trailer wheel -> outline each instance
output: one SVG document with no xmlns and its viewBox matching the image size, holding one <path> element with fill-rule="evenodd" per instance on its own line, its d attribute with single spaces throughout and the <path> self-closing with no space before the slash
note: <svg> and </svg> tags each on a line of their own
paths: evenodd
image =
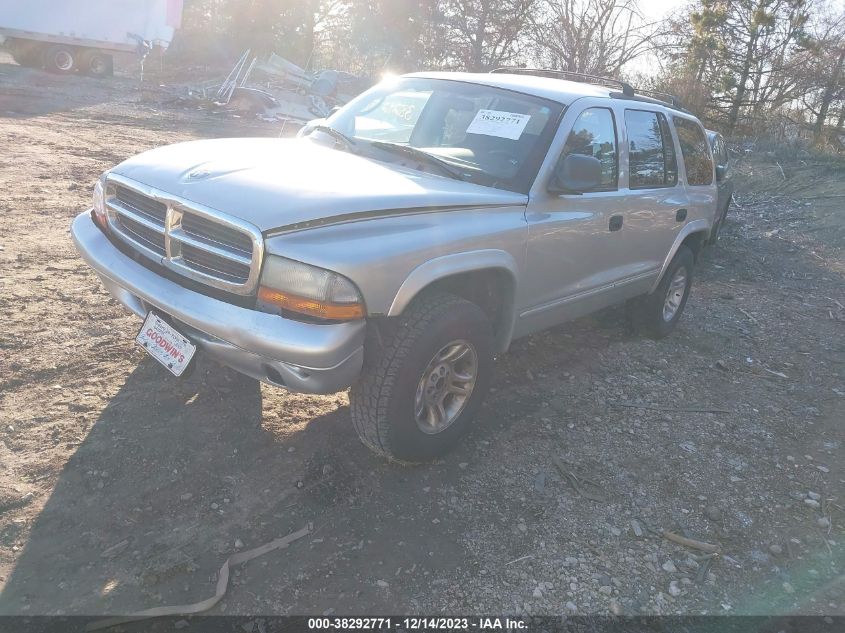
<svg viewBox="0 0 845 633">
<path fill-rule="evenodd" d="M 79 55 L 78 66 L 81 71 L 89 76 L 100 77 L 111 76 L 113 73 L 113 59 L 111 55 L 102 52 L 96 49 L 86 49 Z"/>
<path fill-rule="evenodd" d="M 74 71 L 77 63 L 77 51 L 74 47 L 62 45 L 52 45 L 47 48 L 44 53 L 44 66 L 48 71 L 60 74 L 67 74 Z"/>
</svg>

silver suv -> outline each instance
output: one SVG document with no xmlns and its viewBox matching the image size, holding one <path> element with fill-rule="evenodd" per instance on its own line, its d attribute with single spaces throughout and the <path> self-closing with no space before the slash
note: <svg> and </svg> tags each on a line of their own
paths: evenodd
<svg viewBox="0 0 845 633">
<path fill-rule="evenodd" d="M 627 302 L 634 325 L 651 336 L 664 337 L 677 325 L 689 293 L 695 257 L 709 237 L 717 200 L 713 161 L 703 128 L 695 117 L 675 105 L 641 95 L 625 83 L 549 71 L 511 69 L 487 74 L 419 73 L 384 80 L 326 119 L 310 124 L 298 139 L 222 139 L 183 143 L 147 151 L 107 171 L 96 184 L 92 209 L 77 216 L 71 229 L 76 246 L 115 298 L 145 321 L 135 340 L 176 376 L 188 369 L 196 349 L 251 377 L 298 392 L 329 393 L 349 388 L 353 423 L 364 444 L 388 458 L 410 462 L 430 459 L 450 449 L 476 415 L 490 383 L 495 355 L 505 352 L 513 340 L 617 303 Z"/>
</svg>

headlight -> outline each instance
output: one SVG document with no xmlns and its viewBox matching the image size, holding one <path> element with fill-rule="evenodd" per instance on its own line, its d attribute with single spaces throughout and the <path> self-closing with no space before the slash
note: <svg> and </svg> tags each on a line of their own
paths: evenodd
<svg viewBox="0 0 845 633">
<path fill-rule="evenodd" d="M 104 173 L 97 181 L 94 187 L 92 199 L 93 213 L 93 220 L 104 230 L 108 230 L 105 203 L 104 187 L 105 175 Z"/>
<path fill-rule="evenodd" d="M 258 310 L 278 313 L 288 311 L 328 320 L 350 320 L 363 318 L 365 313 L 362 297 L 354 284 L 348 279 L 334 272 L 277 256 L 268 256 L 265 262 L 258 294 Z"/>
</svg>

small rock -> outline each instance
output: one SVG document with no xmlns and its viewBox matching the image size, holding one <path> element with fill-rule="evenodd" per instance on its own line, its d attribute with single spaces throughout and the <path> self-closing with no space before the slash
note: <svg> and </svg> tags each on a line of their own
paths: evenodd
<svg viewBox="0 0 845 633">
<path fill-rule="evenodd" d="M 825 517 L 820 517 L 817 521 L 817 525 L 821 528 L 826 529 L 830 527 L 831 523 L 829 518 Z"/>
<path fill-rule="evenodd" d="M 611 526 L 610 531 L 613 535 L 613 536 L 617 536 L 617 537 L 621 535 L 621 531 L 617 528 L 616 527 L 612 527 Z"/>
<path fill-rule="evenodd" d="M 669 560 L 668 560 L 662 565 L 662 569 L 667 572 L 672 573 L 678 572 L 677 571 L 677 569 L 674 563 L 670 558 Z"/>
<path fill-rule="evenodd" d="M 577 612 L 578 610 L 577 606 L 574 602 L 570 601 L 566 602 L 565 607 L 568 611 L 573 612 Z"/>
<path fill-rule="evenodd" d="M 820 465 L 816 467 L 818 470 L 824 473 L 829 473 L 830 471 L 828 467 L 822 466 Z"/>
<path fill-rule="evenodd" d="M 466 462 L 462 462 L 458 464 L 458 465 L 460 469 L 465 469 L 467 468 L 469 464 Z"/>
<path fill-rule="evenodd" d="M 174 623 L 174 628 L 178 630 L 180 629 L 187 628 L 189 625 L 188 621 L 181 619 L 183 620 L 179 620 Z"/>
<path fill-rule="evenodd" d="M 387 588 L 389 585 L 389 583 L 383 580 L 380 579 L 376 581 L 377 586 L 383 588 Z"/>
<path fill-rule="evenodd" d="M 287 452 L 292 453 L 296 451 L 296 449 L 294 446 L 290 446 L 287 450 Z"/>
<path fill-rule="evenodd" d="M 605 585 L 603 585 L 599 587 L 599 592 L 605 595 L 611 595 L 613 590 L 611 586 Z"/>
<path fill-rule="evenodd" d="M 189 492 L 181 495 L 180 498 L 183 501 L 187 501 L 191 499 L 193 495 L 191 495 L 193 494 Z"/>
<path fill-rule="evenodd" d="M 435 524 L 439 524 L 440 522 L 441 521 L 437 518 L 433 518 L 435 519 L 432 519 L 432 523 Z"/>
<path fill-rule="evenodd" d="M 713 505 L 710 505 L 705 508 L 704 513 L 706 517 L 712 521 L 717 522 L 721 521 L 722 517 L 721 510 L 717 507 Z"/>
<path fill-rule="evenodd" d="M 329 616 L 335 613 L 335 609 L 333 608 L 328 608 L 321 614 L 324 616 Z"/>
<path fill-rule="evenodd" d="M 219 504 L 215 503 L 212 503 L 210 507 L 211 507 L 212 510 L 216 510 L 219 508 Z"/>
<path fill-rule="evenodd" d="M 610 611 L 613 615 L 619 616 L 623 614 L 623 609 L 621 605 L 614 599 L 612 599 L 609 604 L 608 607 Z"/>
<path fill-rule="evenodd" d="M 791 594 L 795 591 L 793 586 L 788 582 L 784 582 L 782 585 L 783 589 L 787 594 Z"/>
<path fill-rule="evenodd" d="M 810 491 L 806 494 L 809 499 L 818 501 L 822 498 L 820 494 L 815 492 Z"/>
<path fill-rule="evenodd" d="M 679 586 L 677 581 L 673 581 L 669 583 L 668 591 L 671 596 L 676 597 L 681 594 L 681 590 Z"/>
<path fill-rule="evenodd" d="M 631 520 L 630 524 L 633 532 L 636 537 L 640 539 L 643 535 L 643 531 L 642 528 L 637 520 Z"/>
<path fill-rule="evenodd" d="M 234 541 L 234 545 L 235 549 L 242 549 L 244 545 L 242 541 L 239 539 L 237 539 Z"/>
<path fill-rule="evenodd" d="M 804 500 L 804 504 L 810 507 L 815 509 L 820 507 L 820 503 L 816 500 L 811 498 L 808 498 Z"/>
<path fill-rule="evenodd" d="M 520 532 L 526 533 L 527 531 L 527 525 L 523 523 L 519 523 L 517 527 Z"/>
<path fill-rule="evenodd" d="M 534 589 L 532 596 L 536 599 L 542 598 L 543 597 L 543 593 L 540 587 L 539 586 Z"/>
<path fill-rule="evenodd" d="M 769 547 L 769 551 L 772 555 L 776 556 L 780 556 L 783 552 L 783 550 L 781 546 L 777 544 L 771 544 Z"/>
</svg>

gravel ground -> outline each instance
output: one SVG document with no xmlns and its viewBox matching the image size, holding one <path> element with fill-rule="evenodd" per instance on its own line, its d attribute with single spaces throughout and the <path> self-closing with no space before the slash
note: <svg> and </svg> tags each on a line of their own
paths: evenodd
<svg viewBox="0 0 845 633">
<path fill-rule="evenodd" d="M 192 377 L 175 382 L 131 343 L 139 323 L 110 299 L 70 245 L 68 225 L 88 203 L 92 183 L 102 170 L 143 149 L 181 140 L 228 135 L 278 135 L 277 125 L 160 104 L 154 76 L 144 86 L 126 75 L 109 81 L 56 77 L 22 69 L 3 56 L 0 60 L 0 213 L 0 593 L 0 614 L 105 614 L 200 600 L 213 594 L 216 571 L 228 555 L 311 525 L 309 536 L 235 570 L 227 596 L 212 612 L 233 614 L 518 613 L 558 614 L 845 613 L 843 436 L 845 283 L 840 233 L 826 229 L 836 216 L 803 185 L 821 177 L 827 197 L 843 173 L 784 165 L 785 177 L 799 188 L 784 187 L 778 168 L 750 157 L 739 166 L 743 180 L 722 241 L 702 258 L 685 316 L 672 337 L 658 342 L 631 336 L 618 308 L 518 342 L 498 362 L 494 388 L 473 432 L 449 457 L 428 466 L 405 468 L 383 462 L 359 444 L 350 425 L 347 394 L 323 397 L 296 395 L 254 383 L 202 358 Z M 664 530 L 719 546 L 716 556 L 666 540 Z"/>
</svg>

